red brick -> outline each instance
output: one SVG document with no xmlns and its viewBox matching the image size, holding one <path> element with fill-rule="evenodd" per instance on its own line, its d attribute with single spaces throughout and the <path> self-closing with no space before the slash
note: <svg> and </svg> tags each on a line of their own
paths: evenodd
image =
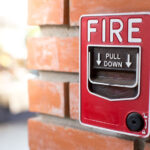
<svg viewBox="0 0 150 150">
<path fill-rule="evenodd" d="M 78 72 L 79 66 L 79 60 L 78 39 L 77 37 L 59 38 L 54 38 L 46 37 L 44 38 L 34 38 L 28 39 L 27 43 L 28 51 L 28 67 L 29 69 L 46 70 L 60 71 L 71 72 Z"/>
<path fill-rule="evenodd" d="M 72 128 L 64 126 L 57 125 L 50 123 L 44 123 L 37 120 L 29 120 L 28 124 L 29 134 L 29 142 L 30 150 L 111 150 L 133 150 L 133 145 L 134 145 L 133 141 L 129 141 L 113 137 L 101 135 L 94 133 L 77 129 Z"/>
<path fill-rule="evenodd" d="M 54 24 L 66 24 L 67 22 L 67 17 L 68 13 L 66 16 L 67 10 L 67 8 L 66 7 L 68 2 L 67 1 L 69 0 L 28 0 L 28 23 L 31 25 L 37 25 Z"/>
<path fill-rule="evenodd" d="M 70 111 L 70 118 L 75 119 L 77 119 L 78 121 L 79 117 L 79 84 L 77 83 L 70 83 L 69 88 L 69 97 Z"/>
<path fill-rule="evenodd" d="M 66 87 L 65 83 L 56 83 L 43 81 L 37 80 L 29 80 L 28 83 L 29 102 L 29 107 L 30 111 L 35 112 L 43 113 L 63 117 L 65 116 L 65 104 L 66 96 L 65 98 Z"/>
<path fill-rule="evenodd" d="M 150 143 L 146 143 L 145 148 L 144 150 L 150 150 Z"/>
<path fill-rule="evenodd" d="M 106 13 L 123 12 L 129 12 L 146 11 L 150 11 L 150 0 L 143 0 L 145 1 L 139 0 L 104 0 L 70 0 L 70 19 L 71 25 L 78 25 L 79 17 L 84 14 L 95 14 Z"/>
</svg>

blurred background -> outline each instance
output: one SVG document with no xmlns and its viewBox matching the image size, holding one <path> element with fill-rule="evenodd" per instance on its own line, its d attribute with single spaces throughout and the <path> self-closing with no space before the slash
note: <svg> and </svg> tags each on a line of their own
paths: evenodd
<svg viewBox="0 0 150 150">
<path fill-rule="evenodd" d="M 28 106 L 27 83 L 27 78 L 34 78 L 34 75 L 29 72 L 26 68 L 26 60 L 27 56 L 26 45 L 26 41 L 27 37 L 32 36 L 39 36 L 40 32 L 38 27 L 27 27 L 27 0 L 12 0 L 14 1 L 6 0 L 0 0 L 0 146 L 2 150 L 10 150 L 10 146 L 12 150 L 20 149 L 23 150 L 28 150 L 27 139 L 27 119 L 35 114 L 33 114 L 28 112 Z"/>
</svg>

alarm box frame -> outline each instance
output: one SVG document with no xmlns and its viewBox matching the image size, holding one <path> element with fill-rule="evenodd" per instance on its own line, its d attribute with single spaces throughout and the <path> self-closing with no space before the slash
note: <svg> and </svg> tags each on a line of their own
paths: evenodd
<svg viewBox="0 0 150 150">
<path fill-rule="evenodd" d="M 141 83 L 141 68 L 143 67 L 141 63 L 142 55 L 143 51 L 141 46 L 140 44 L 130 45 L 125 45 L 119 44 L 121 45 L 106 44 L 106 45 L 101 43 L 91 44 L 92 43 L 88 44 L 87 45 L 86 49 L 87 53 L 86 59 L 87 61 L 85 63 L 88 68 L 87 67 L 86 78 L 86 82 L 87 86 L 86 89 L 89 93 L 90 94 L 99 98 L 103 98 L 107 103 L 107 101 L 112 102 L 116 101 L 116 100 L 121 102 L 128 101 L 130 104 L 130 100 L 133 101 L 138 97 L 140 96 L 140 90 L 142 86 Z M 100 47 L 128 47 L 135 48 L 133 47 L 139 48 L 138 63 L 138 69 L 136 73 L 136 78 L 138 75 L 138 80 L 136 84 L 138 84 L 138 93 L 135 97 L 131 98 L 125 98 L 113 99 L 103 96 L 97 94 L 90 91 L 88 86 L 89 78 L 90 80 L 89 73 L 89 68 L 90 70 L 89 63 L 89 55 L 88 51 L 90 50 L 87 48 L 91 46 Z M 150 15 L 150 12 L 129 12 L 125 13 L 121 13 L 103 14 L 91 14 L 83 15 L 80 17 L 79 26 L 79 56 L 79 66 L 80 70 L 79 77 L 79 115 L 79 120 L 80 124 L 85 125 L 83 126 L 91 127 L 99 129 L 101 129 L 112 132 L 126 135 L 131 136 L 146 138 L 150 136 L 150 85 L 150 81 L 147 81 L 149 85 L 148 89 L 149 88 L 148 110 L 148 114 L 144 114 L 143 112 L 144 121 L 144 125 L 147 126 L 147 133 L 142 135 L 143 134 L 137 134 L 140 132 L 125 131 L 112 129 L 107 127 L 98 126 L 91 123 L 90 121 L 85 123 L 86 122 L 83 122 L 81 118 L 82 116 L 81 104 L 82 100 L 81 98 L 81 94 L 83 94 L 81 90 L 82 90 L 81 86 L 82 82 L 81 75 L 82 70 L 81 65 L 82 67 L 81 60 L 81 49 L 82 51 L 81 35 L 82 29 L 83 31 L 81 24 L 82 26 L 82 19 L 86 17 L 114 17 L 118 16 L 120 17 L 124 16 L 128 16 L 145 15 Z M 92 81 L 91 82 L 91 83 L 95 84 L 108 85 L 105 83 L 96 83 Z M 125 87 L 121 85 L 120 85 L 120 87 Z M 132 85 L 131 87 L 133 87 L 136 85 Z M 114 85 L 113 85 L 114 87 L 116 86 Z M 86 30 L 85 32 L 87 32 Z M 128 87 L 128 85 L 126 86 Z M 130 89 L 130 85 L 129 87 Z"/>
</svg>

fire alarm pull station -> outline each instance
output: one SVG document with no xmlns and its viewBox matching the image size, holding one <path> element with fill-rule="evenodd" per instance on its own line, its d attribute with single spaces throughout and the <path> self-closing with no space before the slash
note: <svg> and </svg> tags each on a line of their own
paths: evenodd
<svg viewBox="0 0 150 150">
<path fill-rule="evenodd" d="M 120 14 L 87 15 L 83 15 L 80 20 L 80 122 L 85 125 L 101 128 L 128 135 L 141 137 L 145 138 L 149 136 L 150 120 L 150 62 L 150 13 L 124 13 Z"/>
</svg>

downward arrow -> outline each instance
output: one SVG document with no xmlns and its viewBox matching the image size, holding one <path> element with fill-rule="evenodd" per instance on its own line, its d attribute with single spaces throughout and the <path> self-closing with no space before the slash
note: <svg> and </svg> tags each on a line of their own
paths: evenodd
<svg viewBox="0 0 150 150">
<path fill-rule="evenodd" d="M 99 66 L 101 63 L 100 57 L 100 53 L 98 53 L 98 57 L 97 61 L 96 61 Z"/>
<path fill-rule="evenodd" d="M 128 54 L 127 59 L 127 60 L 126 64 L 129 69 L 132 64 L 132 62 L 130 60 L 130 54 Z"/>
</svg>

